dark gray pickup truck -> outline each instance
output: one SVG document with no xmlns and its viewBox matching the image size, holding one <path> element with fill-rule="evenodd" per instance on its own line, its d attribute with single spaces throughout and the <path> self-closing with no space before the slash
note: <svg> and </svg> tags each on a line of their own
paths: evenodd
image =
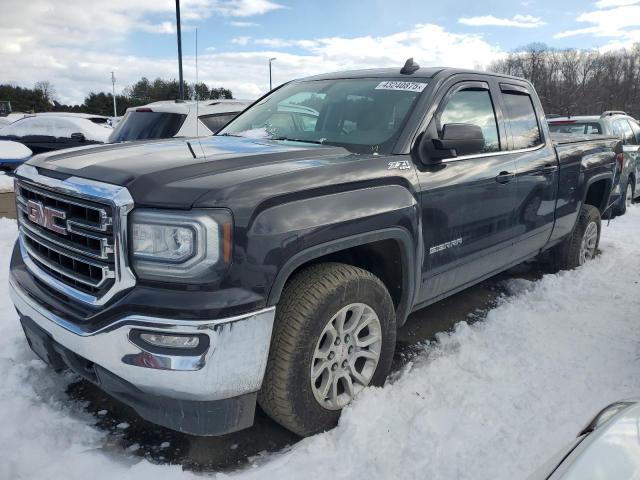
<svg viewBox="0 0 640 480">
<path fill-rule="evenodd" d="M 146 420 L 196 435 L 219 435 L 252 425 L 256 401 L 274 420 L 302 436 L 333 427 L 343 407 L 368 385 L 383 385 L 390 369 L 397 331 L 408 314 L 545 251 L 557 268 L 575 268 L 594 256 L 600 239 L 601 217 L 612 203 L 610 195 L 622 150 L 618 138 L 551 136 L 533 86 L 520 78 L 446 68 L 420 68 L 410 62 L 403 68 L 334 73 L 293 81 L 261 98 L 213 138 L 158 141 L 94 147 L 36 156 L 17 171 L 16 188 L 20 235 L 11 260 L 10 291 L 31 348 L 56 369 L 69 368 L 133 408 Z"/>
</svg>

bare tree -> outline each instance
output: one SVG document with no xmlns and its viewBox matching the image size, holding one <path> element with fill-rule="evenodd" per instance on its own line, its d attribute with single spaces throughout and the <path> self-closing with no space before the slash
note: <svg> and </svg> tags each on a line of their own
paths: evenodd
<svg viewBox="0 0 640 480">
<path fill-rule="evenodd" d="M 56 91 L 52 84 L 48 81 L 39 81 L 34 84 L 34 90 L 41 93 L 42 97 L 49 103 L 53 104 L 55 97 Z"/>
<path fill-rule="evenodd" d="M 598 51 L 588 51 L 572 49 L 557 50 L 542 44 L 531 44 L 490 65 L 490 70 L 525 78 L 534 83 L 546 112 L 568 115 L 598 114 L 605 110 L 624 110 L 636 117 L 640 116 L 640 44 L 636 44 L 633 48 L 602 53 Z"/>
</svg>

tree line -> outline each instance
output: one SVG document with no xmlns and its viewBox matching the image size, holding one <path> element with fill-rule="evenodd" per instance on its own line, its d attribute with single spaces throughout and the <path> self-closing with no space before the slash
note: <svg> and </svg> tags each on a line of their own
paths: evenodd
<svg viewBox="0 0 640 480">
<path fill-rule="evenodd" d="M 0 101 L 10 101 L 14 112 L 39 112 L 58 111 L 95 114 L 109 116 L 113 116 L 113 93 L 99 92 L 91 92 L 85 98 L 82 104 L 71 105 L 59 103 L 56 96 L 55 87 L 48 81 L 36 82 L 33 88 L 28 88 L 7 84 L 0 84 Z M 152 81 L 143 77 L 135 83 L 126 87 L 121 94 L 116 94 L 117 113 L 122 116 L 127 108 L 143 105 L 154 101 L 175 100 L 179 98 L 179 83 L 176 79 L 168 80 L 157 78 Z M 183 82 L 185 99 L 195 100 L 197 95 L 200 100 L 219 99 L 232 99 L 233 95 L 231 90 L 221 87 L 210 87 L 203 82 L 196 84 Z"/>
<path fill-rule="evenodd" d="M 632 48 L 606 52 L 571 49 L 555 49 L 543 44 L 536 43 L 527 46 L 490 65 L 489 70 L 525 78 L 533 83 L 541 100 L 544 109 L 547 114 L 574 115 L 590 115 L 599 114 L 607 110 L 622 110 L 636 118 L 640 117 L 640 44 L 635 44 Z"/>
</svg>

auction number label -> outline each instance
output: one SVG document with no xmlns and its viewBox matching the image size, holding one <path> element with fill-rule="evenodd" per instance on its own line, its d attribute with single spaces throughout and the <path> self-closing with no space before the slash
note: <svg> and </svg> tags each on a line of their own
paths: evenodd
<svg viewBox="0 0 640 480">
<path fill-rule="evenodd" d="M 377 90 L 395 90 L 415 92 L 422 92 L 427 85 L 427 83 L 417 82 L 393 81 L 383 81 L 378 84 L 375 88 Z"/>
</svg>

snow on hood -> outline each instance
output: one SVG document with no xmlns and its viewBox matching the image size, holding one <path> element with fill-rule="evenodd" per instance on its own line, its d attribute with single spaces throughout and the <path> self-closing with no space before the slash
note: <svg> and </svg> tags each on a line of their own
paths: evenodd
<svg viewBox="0 0 640 480">
<path fill-rule="evenodd" d="M 32 151 L 27 147 L 19 142 L 9 141 L 0 140 L 0 161 L 13 160 L 24 160 L 28 158 L 32 155 Z"/>
<path fill-rule="evenodd" d="M 87 119 L 79 118 L 68 116 L 57 116 L 50 114 L 41 116 L 37 115 L 24 117 L 2 128 L 0 132 L 0 136 L 12 136 L 21 137 L 35 135 L 51 136 L 59 138 L 70 138 L 73 133 L 82 133 L 88 141 L 106 142 L 112 130 L 109 126 L 96 124 Z"/>
</svg>

